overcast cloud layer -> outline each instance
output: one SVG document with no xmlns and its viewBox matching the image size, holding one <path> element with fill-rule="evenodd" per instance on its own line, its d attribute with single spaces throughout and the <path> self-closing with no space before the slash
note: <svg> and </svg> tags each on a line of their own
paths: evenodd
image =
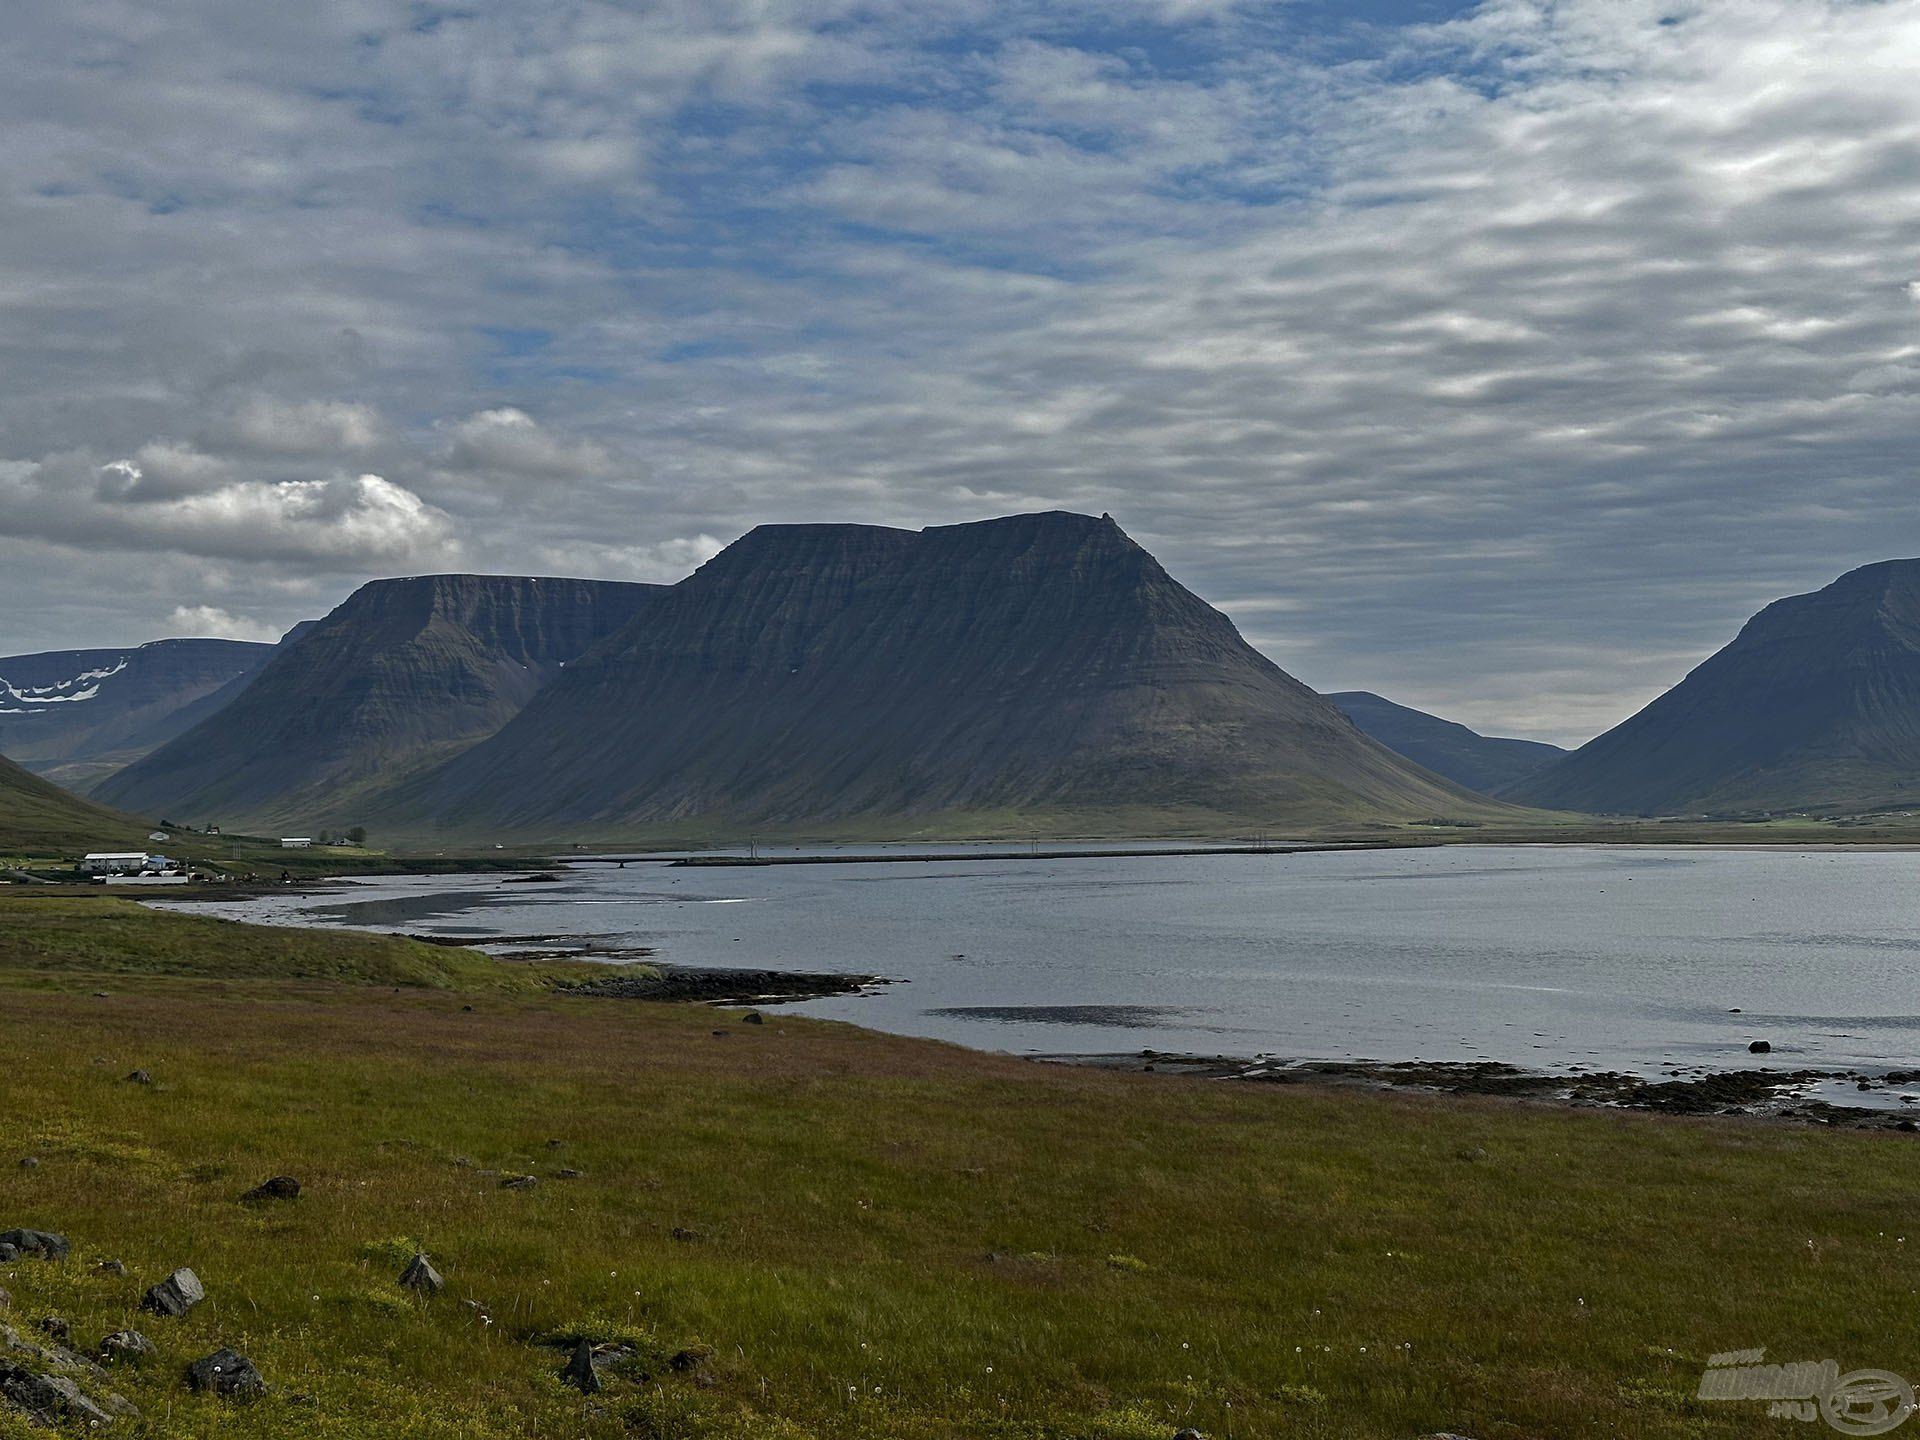
<svg viewBox="0 0 1920 1440">
<path fill-rule="evenodd" d="M 472 8 L 405 0 L 260 5 L 259 0 L 13 0 L 0 85 L 0 653 L 210 632 L 256 637 L 328 608 L 365 577 L 452 568 L 674 580 L 754 522 L 830 518 L 918 526 L 1045 506 L 1109 512 L 1284 665 L 1320 689 L 1367 688 L 1503 732 L 1577 741 L 1625 716 L 1721 643 L 1760 604 L 1875 559 L 1920 553 L 1920 4 L 1889 0 L 1490 0 L 1478 7 L 1210 0 L 555 0 Z"/>
</svg>

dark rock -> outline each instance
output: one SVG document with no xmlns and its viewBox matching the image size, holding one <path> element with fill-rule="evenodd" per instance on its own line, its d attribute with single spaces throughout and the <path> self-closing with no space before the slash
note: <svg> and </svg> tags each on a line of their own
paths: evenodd
<svg viewBox="0 0 1920 1440">
<path fill-rule="evenodd" d="M 248 1202 L 260 1202 L 280 1200 L 287 1201 L 295 1200 L 300 1196 L 302 1189 L 300 1181 L 292 1176 L 280 1175 L 271 1178 L 245 1193 L 241 1198 Z"/>
<path fill-rule="evenodd" d="M 545 1142 L 547 1150 L 557 1150 L 563 1147 L 564 1143 L 561 1139 L 551 1138 Z"/>
<path fill-rule="evenodd" d="M 99 1350 L 102 1363 L 109 1365 L 139 1365 L 155 1355 L 157 1351 L 153 1343 L 139 1331 L 124 1330 L 109 1334 L 101 1340 Z"/>
<path fill-rule="evenodd" d="M 749 1012 L 741 1018 L 741 1023 L 752 1025 L 764 1025 L 764 1017 L 758 1012 Z"/>
<path fill-rule="evenodd" d="M 94 1267 L 96 1272 L 123 1278 L 128 1274 L 128 1269 L 124 1262 L 117 1259 L 109 1259 L 99 1263 Z"/>
<path fill-rule="evenodd" d="M 60 1234 L 29 1229 L 15 1229 L 0 1233 L 0 1247 L 12 1247 L 18 1255 L 35 1254 L 46 1260 L 64 1259 L 70 1252 L 71 1247 L 66 1237 Z"/>
<path fill-rule="evenodd" d="M 560 1373 L 561 1380 L 587 1394 L 599 1393 L 604 1387 L 594 1367 L 592 1344 L 583 1337 L 576 1346 L 569 1360 Z"/>
<path fill-rule="evenodd" d="M 263 1378 L 250 1360 L 228 1348 L 223 1348 L 189 1365 L 187 1372 L 187 1383 L 195 1393 L 209 1393 L 226 1399 L 249 1400 L 265 1393 L 267 1388 Z"/>
<path fill-rule="evenodd" d="M 12 1298 L 9 1292 L 0 1287 L 0 1311 L 4 1311 L 10 1309 L 12 1304 Z"/>
<path fill-rule="evenodd" d="M 35 1156 L 24 1156 L 18 1163 L 20 1169 L 29 1170 L 37 1169 L 42 1162 Z"/>
<path fill-rule="evenodd" d="M 705 1347 L 691 1347 L 675 1353 L 669 1360 L 669 1367 L 676 1373 L 685 1374 L 696 1371 L 705 1365 L 711 1355 L 711 1350 Z"/>
<path fill-rule="evenodd" d="M 1895 1124 L 1895 1129 L 1902 1132 L 1912 1133 L 1920 1129 L 1920 1125 L 1916 1125 L 1916 1122 L 1910 1119 L 1902 1119 Z"/>
<path fill-rule="evenodd" d="M 671 1232 L 671 1238 L 677 1242 L 684 1243 L 697 1243 L 702 1237 L 700 1233 L 683 1227 L 675 1226 Z"/>
<path fill-rule="evenodd" d="M 57 1316 L 46 1316 L 39 1321 L 38 1328 L 55 1342 L 64 1345 L 71 1341 L 71 1326 L 65 1319 Z"/>
<path fill-rule="evenodd" d="M 414 1256 L 399 1278 L 398 1283 L 401 1287 L 429 1295 L 438 1294 L 444 1287 L 444 1279 L 431 1264 L 425 1254 L 421 1253 Z"/>
<path fill-rule="evenodd" d="M 136 1069 L 126 1076 L 126 1082 L 150 1087 L 154 1082 L 150 1073 L 143 1069 Z"/>
<path fill-rule="evenodd" d="M 1186 1428 L 1175 1433 L 1171 1440 L 1204 1440 L 1204 1436 L 1197 1430 L 1190 1428 Z"/>
<path fill-rule="evenodd" d="M 711 1032 L 714 1038 L 727 1038 L 731 1032 L 725 1029 L 717 1029 Z"/>
<path fill-rule="evenodd" d="M 89 1427 L 103 1427 L 111 1424 L 112 1417 L 86 1397 L 71 1379 L 43 1374 L 11 1361 L 0 1360 L 0 1396 L 37 1423 L 50 1426 L 69 1420 L 79 1421 Z"/>
<path fill-rule="evenodd" d="M 574 1179 L 581 1178 L 583 1172 L 576 1168 L 566 1167 L 555 1171 L 555 1178 L 564 1179 Z"/>
<path fill-rule="evenodd" d="M 521 1175 L 501 1180 L 500 1188 L 510 1190 L 528 1190 L 538 1185 L 538 1177 L 531 1175 Z"/>
<path fill-rule="evenodd" d="M 20 1252 L 17 1247 L 7 1243 L 0 1243 L 0 1264 L 10 1264 L 20 1259 Z"/>
<path fill-rule="evenodd" d="M 1748 1047 L 1749 1053 L 1760 1054 L 1770 1053 L 1772 1048 L 1769 1042 L 1762 1040 L 1755 1040 Z"/>
<path fill-rule="evenodd" d="M 190 1269 L 180 1268 L 147 1291 L 141 1303 L 141 1309 L 157 1315 L 175 1318 L 184 1316 L 205 1298 L 205 1291 L 197 1276 Z"/>
</svg>

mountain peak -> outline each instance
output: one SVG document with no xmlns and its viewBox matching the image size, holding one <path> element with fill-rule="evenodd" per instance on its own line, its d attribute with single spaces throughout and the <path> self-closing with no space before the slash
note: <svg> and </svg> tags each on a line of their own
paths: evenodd
<svg viewBox="0 0 1920 1440">
<path fill-rule="evenodd" d="M 1749 619 L 1732 642 L 1634 716 L 1558 763 L 1503 793 L 1529 803 L 1624 813 L 1743 813 L 1796 810 L 1854 811 L 1920 803 L 1920 560 L 1888 560 L 1856 568 L 1822 589 L 1777 600 Z"/>
</svg>

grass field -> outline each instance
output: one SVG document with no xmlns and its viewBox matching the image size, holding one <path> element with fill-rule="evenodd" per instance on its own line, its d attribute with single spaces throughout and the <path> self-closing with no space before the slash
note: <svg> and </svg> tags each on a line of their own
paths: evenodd
<svg viewBox="0 0 1920 1440">
<path fill-rule="evenodd" d="M 0 1267 L 18 1330 L 58 1314 L 82 1346 L 131 1324 L 159 1345 L 157 1360 L 116 1383 L 144 1412 L 114 1432 L 143 1437 L 757 1437 L 832 1440 L 1164 1440 L 1184 1425 L 1221 1437 L 1745 1437 L 1769 1427 L 1760 1405 L 1690 1399 L 1708 1353 L 1764 1345 L 1771 1357 L 1920 1373 L 1920 1148 L 1912 1137 L 1223 1084 L 1061 1069 L 773 1015 L 760 1027 L 708 1009 L 556 998 L 530 973 L 408 942 L 288 932 L 146 913 L 117 901 L 0 901 L 0 1224 L 66 1232 L 73 1257 Z M 188 1395 L 181 1368 L 224 1343 L 254 1359 L 273 1391 L 248 1407 Z M 632 1348 L 591 1400 L 561 1386 L 555 1339 L 580 1335 Z M 136 1315 L 141 1290 L 179 1264 L 199 1272 L 210 1298 L 183 1321 Z M 393 1283 L 417 1244 L 446 1274 L 446 1292 L 422 1301 Z M 244 1206 L 240 1192 L 283 1171 L 307 1187 L 297 1202 Z M 0 1418 L 0 1437 L 44 1434 Z"/>
</svg>

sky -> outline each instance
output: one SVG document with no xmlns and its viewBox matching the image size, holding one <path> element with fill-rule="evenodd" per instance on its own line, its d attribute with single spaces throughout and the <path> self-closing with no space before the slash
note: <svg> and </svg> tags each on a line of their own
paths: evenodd
<svg viewBox="0 0 1920 1440">
<path fill-rule="evenodd" d="M 1280 664 L 1321 691 L 1366 688 L 1495 732 L 1576 743 L 1627 716 L 1728 640 L 1759 605 L 1920 547 L 1920 0 L 526 0 L 511 6 L 384 0 L 270 6 L 248 0 L 10 0 L 0 96 L 0 654 L 198 634 L 268 638 L 376 576 L 458 570 L 674 581 L 755 523 L 828 519 L 920 527 L 1046 507 L 1109 513 Z"/>
</svg>

